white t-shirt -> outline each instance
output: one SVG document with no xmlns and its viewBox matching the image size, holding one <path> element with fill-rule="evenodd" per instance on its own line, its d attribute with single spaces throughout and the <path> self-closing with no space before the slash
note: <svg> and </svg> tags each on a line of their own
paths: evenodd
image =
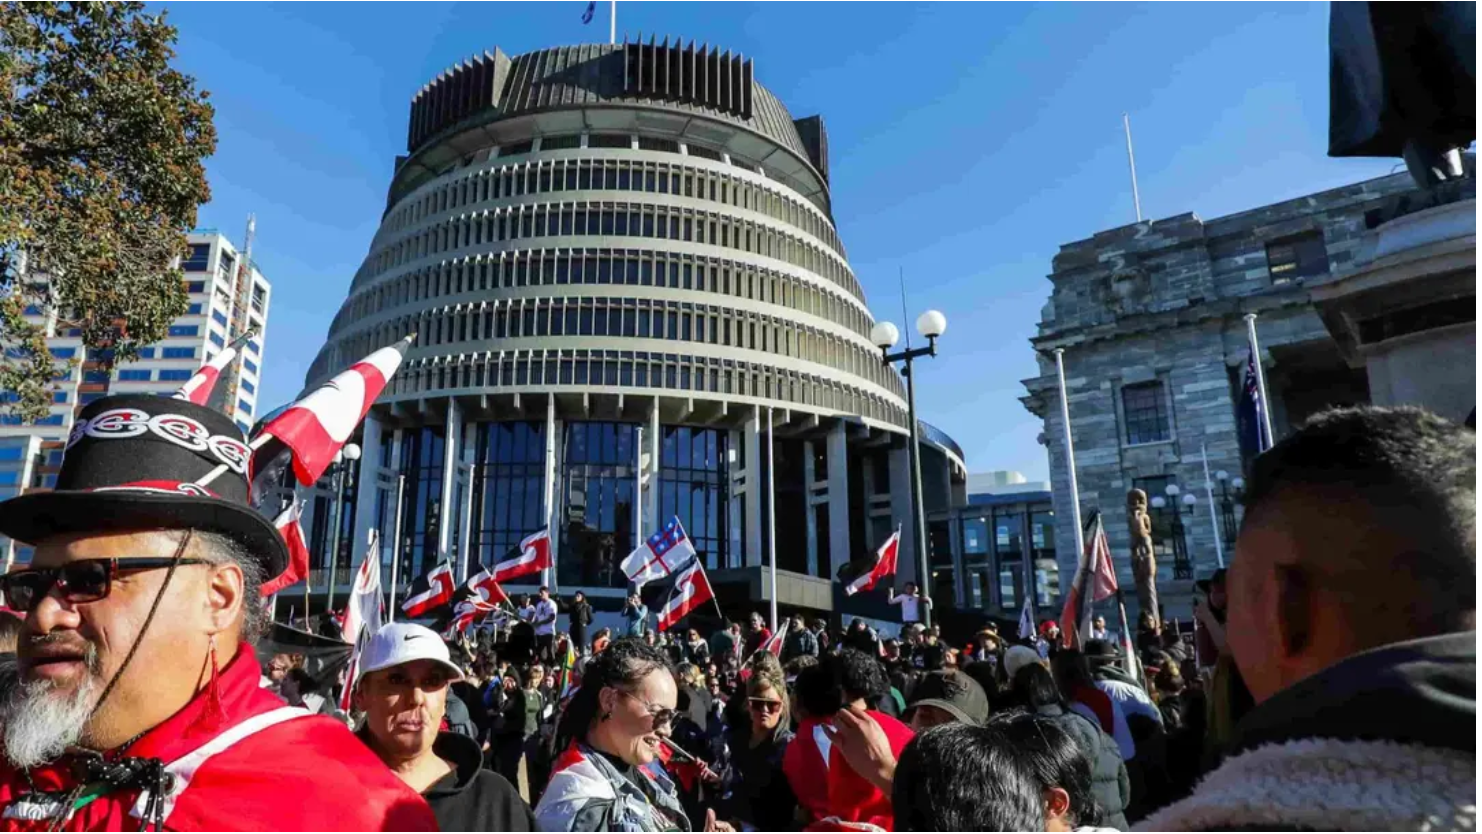
<svg viewBox="0 0 1482 834">
<path fill-rule="evenodd" d="M 920 606 L 923 597 L 904 594 L 897 594 L 888 600 L 890 604 L 899 604 L 902 608 L 902 622 L 907 623 L 921 623 Z M 931 602 L 927 601 L 928 607 Z"/>
<path fill-rule="evenodd" d="M 527 623 L 532 623 L 534 620 L 536 608 L 532 605 L 520 608 L 517 612 L 519 619 Z"/>
<path fill-rule="evenodd" d="M 539 623 L 542 619 L 551 618 L 549 622 L 535 625 L 535 634 L 540 635 L 553 635 L 555 630 L 555 617 L 557 610 L 554 600 L 539 600 L 534 604 L 532 623 Z"/>
</svg>

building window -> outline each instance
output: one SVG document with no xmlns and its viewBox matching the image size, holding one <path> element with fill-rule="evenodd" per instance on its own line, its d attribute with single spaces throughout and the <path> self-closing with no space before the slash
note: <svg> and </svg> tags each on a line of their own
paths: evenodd
<svg viewBox="0 0 1482 834">
<path fill-rule="evenodd" d="M 138 358 L 143 359 L 154 359 L 156 354 L 156 349 L 153 347 L 138 348 Z"/>
<path fill-rule="evenodd" d="M 177 347 L 166 347 L 162 349 L 162 358 L 167 359 L 193 359 L 197 356 L 194 348 Z"/>
<path fill-rule="evenodd" d="M 525 140 L 527 141 L 518 142 L 503 146 L 499 150 L 499 156 L 501 157 L 518 155 L 531 153 L 533 146 L 533 140 Z"/>
<path fill-rule="evenodd" d="M 727 560 L 729 479 L 728 468 L 728 436 L 725 431 L 692 427 L 665 426 L 661 430 L 660 456 L 659 515 L 664 522 L 673 517 L 678 517 L 708 568 L 740 567 Z"/>
<path fill-rule="evenodd" d="M 151 371 L 147 370 L 120 370 L 119 375 L 119 381 L 149 381 L 151 378 Z"/>
<path fill-rule="evenodd" d="M 240 383 L 240 387 L 249 394 L 255 394 L 255 386 L 250 382 L 246 380 L 242 380 Z"/>
<path fill-rule="evenodd" d="M 224 348 L 225 344 L 224 337 L 214 331 L 209 334 L 209 338 L 212 344 L 213 344 L 219 348 Z"/>
<path fill-rule="evenodd" d="M 228 325 L 228 319 L 223 313 L 218 310 L 213 309 L 212 314 L 212 320 L 224 327 Z"/>
<path fill-rule="evenodd" d="M 678 142 L 670 139 L 640 136 L 638 142 L 640 150 L 645 150 L 675 153 L 679 153 L 679 147 Z"/>
<path fill-rule="evenodd" d="M 184 326 L 178 325 L 168 327 L 168 336 L 173 337 L 192 337 L 199 336 L 199 326 L 195 325 Z"/>
<path fill-rule="evenodd" d="M 631 140 L 628 135 L 620 134 L 593 134 L 588 137 L 588 148 L 616 148 L 627 149 L 631 148 Z"/>
<path fill-rule="evenodd" d="M 164 382 L 177 381 L 186 381 L 192 376 L 193 372 L 189 370 L 160 370 L 158 373 L 158 381 Z"/>
<path fill-rule="evenodd" d="M 190 315 L 200 315 L 203 311 L 203 304 L 198 302 L 189 304 L 187 314 Z"/>
<path fill-rule="evenodd" d="M 252 413 L 252 404 L 246 400 L 240 399 L 237 405 L 238 410 L 249 415 Z"/>
<path fill-rule="evenodd" d="M 1126 428 L 1126 444 L 1131 445 L 1164 441 L 1168 440 L 1170 432 L 1163 383 L 1158 381 L 1122 386 L 1124 424 Z"/>
<path fill-rule="evenodd" d="M 473 524 L 470 542 L 472 557 L 481 564 L 491 565 L 505 558 L 525 536 L 545 526 L 542 509 L 544 474 L 544 422 L 489 422 L 478 424 L 475 431 L 477 437 L 474 469 Z M 389 445 L 383 436 L 384 460 L 389 461 Z"/>
<path fill-rule="evenodd" d="M 1269 272 L 1273 284 L 1283 284 L 1293 280 L 1326 274 L 1328 270 L 1327 254 L 1322 231 L 1314 231 L 1268 243 L 1266 248 Z"/>
<path fill-rule="evenodd" d="M 209 269 L 210 244 L 190 244 L 190 251 L 181 268 L 186 271 L 205 271 Z"/>
<path fill-rule="evenodd" d="M 72 347 L 53 347 L 49 349 L 53 357 L 57 359 L 70 359 L 75 357 L 76 353 L 76 348 Z"/>
<path fill-rule="evenodd" d="M 82 381 L 85 383 L 96 384 L 106 384 L 109 380 L 109 372 L 102 370 L 89 370 L 84 372 Z"/>
<path fill-rule="evenodd" d="M 66 404 L 68 401 L 68 392 L 62 391 L 57 391 L 53 393 L 53 404 Z"/>
<path fill-rule="evenodd" d="M 256 375 L 258 371 L 258 365 L 250 359 L 245 359 L 244 357 L 243 364 L 246 369 Z"/>
<path fill-rule="evenodd" d="M 255 355 L 260 355 L 260 351 L 261 349 L 259 343 L 255 340 L 248 340 L 247 347 L 250 352 Z M 254 373 L 257 367 L 253 366 Z"/>
<path fill-rule="evenodd" d="M 555 150 L 574 149 L 580 148 L 580 134 L 571 134 L 562 136 L 550 136 L 542 137 L 541 142 L 541 151 Z"/>
<path fill-rule="evenodd" d="M 79 405 L 85 406 L 102 398 L 108 394 L 102 392 L 82 393 L 77 400 Z"/>
<path fill-rule="evenodd" d="M 205 292 L 205 282 L 201 281 L 192 281 L 187 283 L 187 291 L 192 294 L 203 293 Z"/>
</svg>

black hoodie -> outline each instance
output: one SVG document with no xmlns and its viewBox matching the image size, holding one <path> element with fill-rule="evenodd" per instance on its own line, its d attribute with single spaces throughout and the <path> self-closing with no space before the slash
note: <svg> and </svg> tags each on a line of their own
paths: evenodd
<svg viewBox="0 0 1482 834">
<path fill-rule="evenodd" d="M 478 744 L 470 738 L 449 732 L 440 732 L 434 744 L 433 753 L 453 765 L 454 771 L 433 784 L 423 794 L 442 831 L 527 832 L 538 830 L 531 810 L 508 780 L 496 773 L 482 768 L 483 758 Z"/>
</svg>

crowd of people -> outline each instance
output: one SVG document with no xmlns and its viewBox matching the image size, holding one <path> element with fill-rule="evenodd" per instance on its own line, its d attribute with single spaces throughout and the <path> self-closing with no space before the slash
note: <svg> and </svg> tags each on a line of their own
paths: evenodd
<svg viewBox="0 0 1482 834">
<path fill-rule="evenodd" d="M 258 657 L 253 647 L 265 624 L 255 589 L 287 562 L 276 532 L 247 507 L 245 475 L 219 480 L 211 495 L 169 496 L 114 487 L 131 482 L 193 481 L 214 457 L 136 436 L 82 436 L 67 453 L 57 492 L 0 503 L 0 532 L 37 545 L 33 563 L 0 579 L 12 615 L 0 616 L 0 651 L 11 641 L 15 660 L 2 664 L 0 806 L 7 829 L 207 829 L 552 831 L 1274 829 L 1475 829 L 1475 434 L 1418 410 L 1369 408 L 1327 412 L 1255 460 L 1232 568 L 1200 583 L 1194 633 L 1142 619 L 1130 659 L 1100 617 L 1085 635 L 1065 635 L 1050 621 L 1026 639 L 985 627 L 955 646 L 917 622 L 886 638 L 865 624 L 791 618 L 778 641 L 763 617 L 657 632 L 637 595 L 626 600 L 620 635 L 599 627 L 581 595 L 559 606 L 547 590 L 517 606 L 520 627 L 449 640 L 417 623 L 388 623 L 368 639 L 342 694 L 289 653 Z M 190 404 L 140 397 L 130 407 L 188 416 L 225 435 L 233 426 Z"/>
</svg>

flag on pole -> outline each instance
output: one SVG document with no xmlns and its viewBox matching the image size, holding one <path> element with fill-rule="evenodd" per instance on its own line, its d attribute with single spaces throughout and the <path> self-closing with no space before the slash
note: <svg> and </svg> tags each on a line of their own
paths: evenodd
<svg viewBox="0 0 1482 834">
<path fill-rule="evenodd" d="M 780 659 L 787 633 L 791 625 L 791 619 L 787 619 L 782 625 L 760 648 L 757 652 L 764 651 L 769 652 Z"/>
<path fill-rule="evenodd" d="M 251 445 L 255 451 L 249 471 L 254 472 L 268 465 L 284 451 L 269 440 L 276 439 L 292 453 L 292 466 L 299 483 L 308 486 L 318 481 L 400 366 L 416 334 L 411 334 L 393 345 L 379 350 L 358 362 L 263 424 Z"/>
<path fill-rule="evenodd" d="M 1069 648 L 1089 641 L 1094 604 L 1110 597 L 1117 591 L 1117 582 L 1100 512 L 1095 512 L 1087 527 L 1084 550 L 1079 561 L 1074 581 L 1066 597 L 1060 623 L 1063 647 Z"/>
<path fill-rule="evenodd" d="M 486 601 L 478 597 L 471 597 L 458 602 L 454 607 L 454 613 L 448 628 L 443 634 L 448 637 L 463 633 L 498 609 L 497 604 Z"/>
<path fill-rule="evenodd" d="M 882 578 L 895 574 L 897 570 L 897 561 L 901 530 L 899 525 L 896 530 L 873 554 L 862 559 L 853 560 L 840 568 L 838 578 L 845 583 L 844 593 L 851 596 L 859 592 L 873 589 Z"/>
<path fill-rule="evenodd" d="M 1036 636 L 1035 617 L 1033 605 L 1026 590 L 1025 599 L 1018 625 L 1018 638 L 1033 641 Z"/>
<path fill-rule="evenodd" d="M 662 633 L 675 625 L 697 607 L 712 599 L 714 594 L 700 560 L 695 559 L 689 568 L 679 574 L 669 598 L 659 615 L 656 628 Z"/>
<path fill-rule="evenodd" d="M 583 24 L 589 24 L 594 18 L 596 10 L 596 4 L 595 0 L 591 0 L 588 4 L 581 18 Z"/>
<path fill-rule="evenodd" d="M 228 346 L 200 367 L 172 396 L 175 399 L 187 401 L 199 405 L 206 404 L 219 377 L 224 370 L 237 355 L 236 347 Z"/>
<path fill-rule="evenodd" d="M 497 563 L 492 570 L 491 579 L 497 583 L 507 582 L 513 579 L 547 569 L 553 565 L 548 528 L 542 529 L 524 538 L 519 545 L 519 553 L 513 558 Z"/>
<path fill-rule="evenodd" d="M 1132 679 L 1140 681 L 1145 685 L 1146 683 L 1141 672 L 1141 666 L 1135 655 L 1134 645 L 1131 637 L 1124 605 L 1120 589 L 1117 593 L 1117 601 L 1119 616 L 1121 653 L 1124 669 Z"/>
<path fill-rule="evenodd" d="M 1244 375 L 1242 396 L 1237 408 L 1237 423 L 1239 439 L 1242 451 L 1248 457 L 1253 457 L 1269 449 L 1272 443 L 1265 429 L 1265 411 L 1266 405 L 1261 399 L 1255 364 L 1255 355 L 1252 351 L 1249 357 Z"/>
<path fill-rule="evenodd" d="M 639 588 L 650 581 L 668 576 L 686 566 L 696 555 L 696 551 L 676 516 L 663 528 L 652 536 L 622 561 L 621 567 L 627 578 Z"/>
<path fill-rule="evenodd" d="M 401 610 L 409 618 L 418 618 L 451 602 L 455 592 L 452 568 L 450 562 L 442 562 L 428 574 L 414 583 L 414 588 L 425 583 L 425 589 L 408 597 L 401 606 Z"/>
<path fill-rule="evenodd" d="M 368 548 L 358 569 L 341 625 L 342 637 L 353 646 L 339 708 L 348 713 L 351 705 L 351 697 L 358 672 L 358 660 L 367 641 L 382 625 L 379 546 L 376 531 L 372 529 Z"/>
<path fill-rule="evenodd" d="M 260 596 L 269 597 L 287 587 L 307 578 L 309 569 L 309 554 L 300 520 L 303 507 L 302 501 L 296 498 L 294 502 L 274 519 L 274 524 L 286 542 L 290 558 L 288 564 L 283 573 L 262 584 L 259 590 Z"/>
<path fill-rule="evenodd" d="M 468 580 L 464 587 L 472 599 L 476 599 L 495 605 L 502 602 L 509 602 L 509 597 L 502 589 L 492 573 L 488 569 L 484 569 Z"/>
</svg>

